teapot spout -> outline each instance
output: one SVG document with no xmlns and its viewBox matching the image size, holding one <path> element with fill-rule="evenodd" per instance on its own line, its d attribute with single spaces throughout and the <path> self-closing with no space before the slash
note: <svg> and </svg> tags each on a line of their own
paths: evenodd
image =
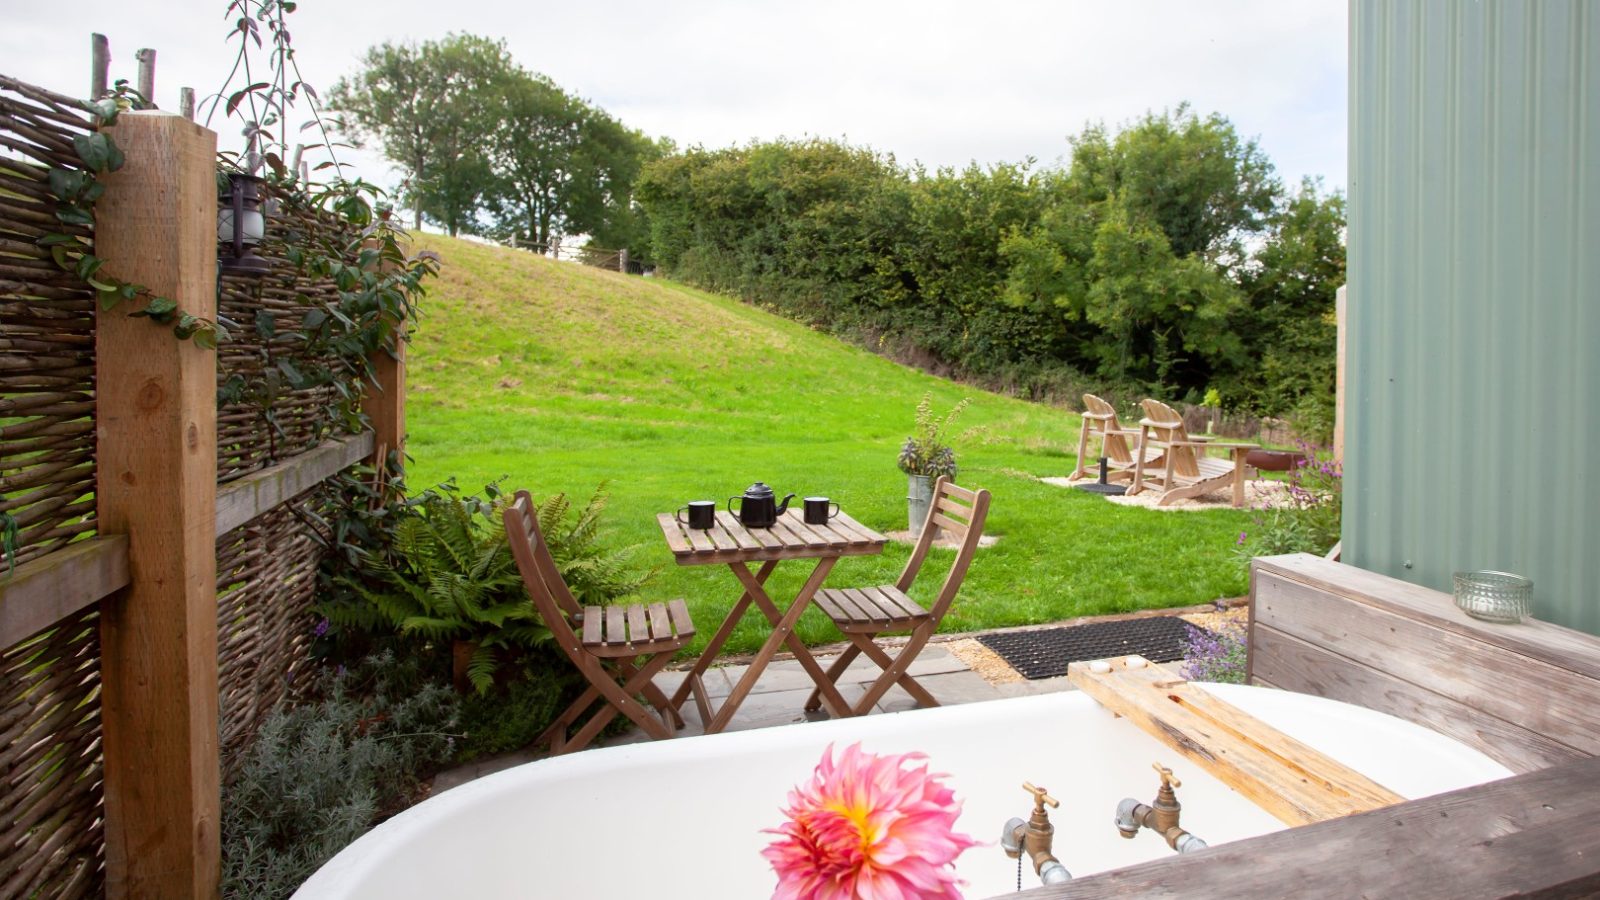
<svg viewBox="0 0 1600 900">
<path fill-rule="evenodd" d="M 786 510 L 790 502 L 797 494 L 790 493 L 783 499 L 782 503 L 778 506 L 776 511 L 778 515 L 782 515 Z"/>
</svg>

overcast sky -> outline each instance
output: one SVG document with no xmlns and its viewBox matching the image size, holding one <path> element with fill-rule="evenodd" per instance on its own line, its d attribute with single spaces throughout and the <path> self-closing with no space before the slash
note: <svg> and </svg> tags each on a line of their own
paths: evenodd
<svg viewBox="0 0 1600 900">
<path fill-rule="evenodd" d="M 931 166 L 1063 159 L 1068 138 L 1093 120 L 1114 125 L 1188 100 L 1200 113 L 1219 112 L 1245 136 L 1257 138 L 1286 181 L 1317 174 L 1341 190 L 1346 184 L 1346 0 L 1057 0 L 1053 2 L 851 2 L 765 3 L 706 0 L 595 3 L 492 0 L 302 0 L 288 23 L 305 78 L 321 90 L 355 70 L 364 48 L 379 42 L 438 38 L 453 30 L 504 38 L 516 60 L 651 135 L 712 147 L 785 136 L 841 138 Z M 180 85 L 214 94 L 234 61 L 224 0 L 77 0 L 68 7 L 0 0 L 0 71 L 75 96 L 89 91 L 89 32 L 98 29 L 112 39 L 113 77 L 134 78 L 136 48 L 158 49 L 157 103 L 175 110 Z M 354 155 L 366 178 L 388 185 L 395 179 L 374 153 Z M 232 144 L 238 123 L 212 122 Z"/>
</svg>

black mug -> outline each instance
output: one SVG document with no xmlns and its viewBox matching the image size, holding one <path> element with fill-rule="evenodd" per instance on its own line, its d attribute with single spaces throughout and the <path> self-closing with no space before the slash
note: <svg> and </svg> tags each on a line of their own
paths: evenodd
<svg viewBox="0 0 1600 900">
<path fill-rule="evenodd" d="M 804 501 L 804 508 L 803 519 L 806 524 L 815 525 L 824 525 L 833 517 L 839 514 L 839 505 L 825 497 L 807 497 Z"/>
<path fill-rule="evenodd" d="M 691 528 L 699 530 L 707 530 L 714 527 L 717 505 L 715 501 L 704 500 L 693 501 L 678 510 L 674 517 L 681 524 L 686 524 Z M 684 510 L 688 510 L 688 518 L 686 523 L 683 517 Z"/>
</svg>

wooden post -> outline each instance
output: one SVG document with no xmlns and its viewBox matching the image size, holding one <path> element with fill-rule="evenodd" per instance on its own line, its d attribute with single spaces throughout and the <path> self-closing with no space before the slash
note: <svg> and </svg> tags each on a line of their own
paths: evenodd
<svg viewBox="0 0 1600 900">
<path fill-rule="evenodd" d="M 193 121 L 195 117 L 195 92 L 193 88 L 189 87 L 182 87 L 180 90 L 179 110 L 181 115 L 188 120 Z"/>
<path fill-rule="evenodd" d="M 214 525 L 216 501 L 216 354 L 120 308 L 98 316 L 96 332 L 97 440 L 97 515 L 101 534 L 127 534 L 131 583 L 101 604 L 102 692 L 107 893 L 110 898 L 215 898 L 220 878 L 216 566 Z M 111 132 L 128 159 L 122 170 L 104 177 L 106 192 L 97 205 L 96 249 L 110 274 L 145 285 L 195 315 L 214 319 L 216 306 L 216 134 L 173 113 L 124 112 Z"/>
<path fill-rule="evenodd" d="M 91 85 L 90 100 L 98 100 L 106 94 L 109 84 L 109 68 L 111 59 L 108 38 L 102 34 L 94 33 L 91 37 Z"/>
<path fill-rule="evenodd" d="M 1345 392 L 1347 361 L 1347 286 L 1341 286 L 1336 293 L 1336 399 L 1333 447 L 1334 458 L 1342 462 L 1345 436 L 1346 409 Z"/>
<path fill-rule="evenodd" d="M 623 274 L 627 274 L 628 270 L 629 251 L 624 248 L 619 251 L 618 262 L 618 271 Z"/>
<path fill-rule="evenodd" d="M 142 48 L 137 50 L 135 56 L 138 63 L 137 78 L 137 89 L 151 108 L 157 107 L 154 101 L 156 50 L 149 48 Z"/>
<path fill-rule="evenodd" d="M 369 419 L 374 433 L 372 465 L 381 473 L 388 454 L 392 451 L 403 456 L 406 433 L 405 426 L 405 357 L 406 345 L 405 336 L 406 322 L 399 322 L 394 329 L 392 336 L 392 350 L 381 347 L 367 358 L 373 373 L 364 384 L 363 411 Z M 379 267 L 389 267 L 390 263 L 380 262 Z"/>
</svg>

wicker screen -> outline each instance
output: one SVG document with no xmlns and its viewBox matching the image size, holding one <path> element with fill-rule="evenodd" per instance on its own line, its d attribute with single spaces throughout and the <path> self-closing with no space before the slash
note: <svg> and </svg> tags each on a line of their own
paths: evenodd
<svg viewBox="0 0 1600 900">
<path fill-rule="evenodd" d="M 90 130 L 88 117 L 70 99 L 0 76 L 0 512 L 15 517 L 19 530 L 17 562 L 38 557 L 93 529 L 94 446 L 93 395 L 94 297 L 87 285 L 60 269 L 36 240 L 51 232 L 89 234 L 86 228 L 59 224 L 54 214 L 56 203 L 48 188 L 48 167 L 80 168 L 71 139 Z"/>
<path fill-rule="evenodd" d="M 313 603 L 321 552 L 300 510 L 318 505 L 320 492 L 314 490 L 223 535 L 218 541 L 219 688 L 223 774 L 225 780 L 231 776 L 235 763 L 266 715 L 281 701 L 293 698 L 308 678 Z"/>
<path fill-rule="evenodd" d="M 229 398 L 218 412 L 219 480 L 227 481 L 310 449 L 349 421 L 347 414 L 359 401 L 342 398 L 331 385 L 295 387 L 296 381 L 312 375 L 318 368 L 339 364 L 334 356 L 312 354 L 298 336 L 307 310 L 339 304 L 340 291 L 331 278 L 305 273 L 287 259 L 289 247 L 316 247 L 332 254 L 348 248 L 362 236 L 331 215 L 317 210 L 302 197 L 275 197 L 268 191 L 269 212 L 266 237 L 257 254 L 274 262 L 272 273 L 262 278 L 224 276 L 218 314 L 228 323 L 232 338 L 219 348 L 218 381 Z"/>
</svg>

